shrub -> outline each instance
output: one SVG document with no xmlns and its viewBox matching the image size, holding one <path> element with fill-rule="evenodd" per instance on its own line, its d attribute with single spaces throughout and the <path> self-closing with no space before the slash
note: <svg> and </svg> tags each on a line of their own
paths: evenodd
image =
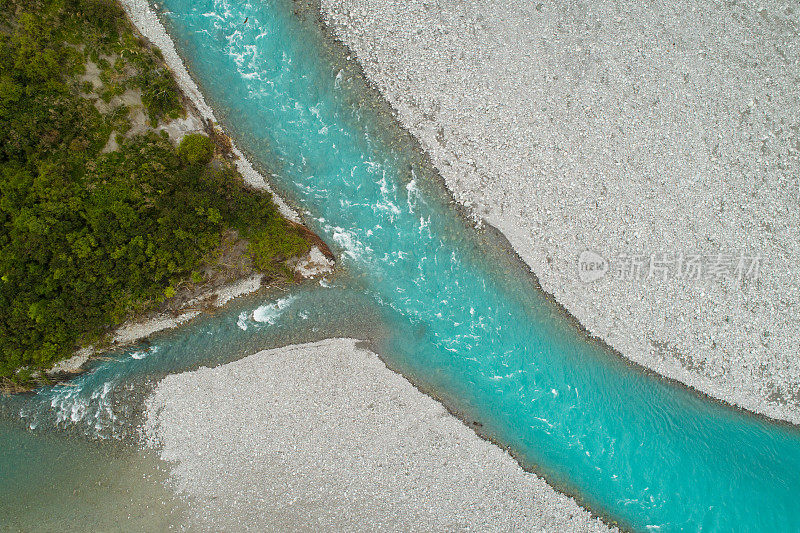
<svg viewBox="0 0 800 533">
<path fill-rule="evenodd" d="M 207 136 L 200 134 L 189 134 L 184 137 L 178 148 L 178 153 L 183 160 L 190 166 L 205 166 L 212 160 L 214 152 L 214 144 Z"/>
</svg>

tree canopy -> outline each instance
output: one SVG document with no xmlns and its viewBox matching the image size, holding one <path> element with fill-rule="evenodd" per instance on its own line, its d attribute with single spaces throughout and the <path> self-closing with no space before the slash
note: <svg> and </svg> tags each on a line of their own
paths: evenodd
<svg viewBox="0 0 800 533">
<path fill-rule="evenodd" d="M 198 267 L 214 260 L 223 231 L 232 228 L 249 239 L 253 263 L 262 270 L 277 270 L 287 258 L 306 252 L 309 246 L 298 230 L 279 215 L 268 195 L 247 189 L 231 164 L 214 157 L 214 144 L 204 135 L 189 135 L 175 148 L 165 134 L 150 130 L 131 136 L 122 135 L 130 129 L 130 117 L 125 104 L 113 105 L 114 97 L 133 87 L 139 90 L 151 126 L 183 113 L 178 88 L 156 53 L 137 40 L 118 4 L 107 0 L 0 0 L 0 76 L 0 254 L 0 379 L 26 385 L 34 372 L 72 354 L 78 346 L 93 341 L 133 312 L 150 309 L 174 293 L 174 287 L 187 277 L 197 277 Z M 101 68 L 102 88 L 81 79 L 90 60 Z M 113 132 L 118 132 L 116 150 L 104 150 Z M 91 91 L 101 92 L 94 99 L 86 96 Z"/>
</svg>

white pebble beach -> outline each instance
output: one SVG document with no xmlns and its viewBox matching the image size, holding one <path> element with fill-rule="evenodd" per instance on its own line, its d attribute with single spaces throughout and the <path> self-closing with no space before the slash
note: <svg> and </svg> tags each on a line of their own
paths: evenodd
<svg viewBox="0 0 800 533">
<path fill-rule="evenodd" d="M 414 388 L 405 378 L 388 369 L 375 353 L 358 347 L 353 339 L 331 339 L 320 342 L 264 351 L 213 369 L 204 368 L 163 378 L 148 401 L 145 434 L 149 441 L 172 466 L 171 477 L 177 491 L 186 496 L 194 517 L 192 526 L 213 531 L 438 531 L 451 530 L 534 531 L 608 531 L 607 526 L 535 475 L 524 471 L 509 454 L 476 435 L 438 402 Z"/>
</svg>

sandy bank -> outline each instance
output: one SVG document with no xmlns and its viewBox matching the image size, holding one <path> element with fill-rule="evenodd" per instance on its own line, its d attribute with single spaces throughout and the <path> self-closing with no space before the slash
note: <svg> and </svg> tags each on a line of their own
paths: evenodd
<svg viewBox="0 0 800 533">
<path fill-rule="evenodd" d="M 337 339 L 261 352 L 224 366 L 169 376 L 162 380 L 147 403 L 146 434 L 152 444 L 160 446 L 161 457 L 173 464 L 171 475 L 177 489 L 192 499 L 199 526 L 215 530 L 452 530 L 456 529 L 499 530 L 600 531 L 608 529 L 567 497 L 556 492 L 537 476 L 524 472 L 508 454 L 478 436 L 450 414 L 439 403 L 415 389 L 408 381 L 385 367 L 375 354 L 357 347 L 354 340 Z"/>
<path fill-rule="evenodd" d="M 187 302 L 177 311 L 173 313 L 154 312 L 124 323 L 111 332 L 107 346 L 102 351 L 128 346 L 143 340 L 156 333 L 176 328 L 189 322 L 200 315 L 203 309 L 221 308 L 236 298 L 254 293 L 262 288 L 263 274 L 255 274 L 205 292 Z M 47 372 L 50 376 L 65 377 L 85 371 L 84 365 L 100 351 L 92 345 L 78 350 L 73 357 L 57 363 Z M 305 266 L 310 260 L 299 263 Z"/>
<path fill-rule="evenodd" d="M 128 345 L 141 340 L 157 332 L 177 327 L 199 316 L 203 309 L 210 309 L 223 307 L 233 299 L 256 292 L 262 287 L 263 274 L 254 274 L 205 293 L 187 302 L 177 314 L 154 314 L 143 319 L 137 320 L 124 324 L 113 332 L 113 344 L 118 347 Z"/>
<path fill-rule="evenodd" d="M 773 417 L 800 423 L 800 328 L 798 274 L 800 211 L 800 11 L 793 2 L 592 2 L 462 1 L 322 0 L 322 11 L 330 26 L 355 53 L 368 75 L 396 110 L 402 123 L 418 138 L 458 200 L 502 231 L 546 289 L 588 329 L 631 360 L 718 398 Z M 700 254 L 707 268 L 718 254 L 761 256 L 759 279 L 677 279 L 677 262 L 648 279 L 650 254 Z M 579 279 L 577 258 L 588 249 L 611 261 L 611 272 L 592 284 Z M 628 265 L 620 254 L 643 255 L 643 280 L 614 275 L 615 268 Z"/>
<path fill-rule="evenodd" d="M 176 328 L 187 323 L 201 315 L 202 311 L 222 308 L 236 298 L 255 293 L 264 287 L 264 275 L 259 272 L 202 293 L 184 303 L 173 313 L 154 312 L 127 322 L 115 329 L 110 335 L 109 345 L 105 349 L 119 348 L 131 345 L 143 340 L 156 333 Z M 298 281 L 325 276 L 333 271 L 335 264 L 318 246 L 312 246 L 308 254 L 291 262 L 291 266 Z M 52 376 L 75 374 L 84 371 L 84 366 L 96 352 L 94 347 L 89 346 L 80 350 L 72 357 L 56 364 L 47 372 Z"/>
</svg>

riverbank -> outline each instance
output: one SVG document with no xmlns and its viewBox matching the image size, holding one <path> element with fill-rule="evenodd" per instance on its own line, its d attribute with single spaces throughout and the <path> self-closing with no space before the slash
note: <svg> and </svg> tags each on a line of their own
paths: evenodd
<svg viewBox="0 0 800 533">
<path fill-rule="evenodd" d="M 357 57 L 367 75 L 395 109 L 402 124 L 419 140 L 458 201 L 502 232 L 549 293 L 590 332 L 630 360 L 723 401 L 778 419 L 800 423 L 800 365 L 792 348 L 800 339 L 800 324 L 793 310 L 800 302 L 794 283 L 799 240 L 791 236 L 799 216 L 796 192 L 798 132 L 791 112 L 799 106 L 792 84 L 797 78 L 797 12 L 775 5 L 759 10 L 727 5 L 713 17 L 710 3 L 698 9 L 604 5 L 590 9 L 584 6 L 464 4 L 440 2 L 433 9 L 422 3 L 324 1 L 321 7 L 325 21 Z M 614 276 L 615 257 L 661 253 L 759 256 L 760 272 L 752 279 L 690 279 Z M 579 277 L 578 256 L 588 249 L 610 261 L 612 272 L 592 284 Z M 741 41 L 758 37 L 760 45 L 743 48 Z"/>
<path fill-rule="evenodd" d="M 237 167 L 230 175 L 256 190 L 269 192 L 281 215 L 289 220 L 289 226 L 307 242 L 310 249 L 305 255 L 290 258 L 281 272 L 273 271 L 274 264 L 262 265 L 250 251 L 251 241 L 234 228 L 225 229 L 213 257 L 202 265 L 191 277 L 169 287 L 164 301 L 154 308 L 149 304 L 147 310 L 130 313 L 126 322 L 77 351 L 73 357 L 60 361 L 35 378 L 41 382 L 46 375 L 47 382 L 67 380 L 84 371 L 91 360 L 110 350 L 122 348 L 143 340 L 155 333 L 184 325 L 204 312 L 221 308 L 233 299 L 294 278 L 295 282 L 322 276 L 333 271 L 334 257 L 327 245 L 316 235 L 302 225 L 299 215 L 271 190 L 264 179 L 243 156 L 217 124 L 195 87 L 185 82 L 189 77 L 182 65 L 177 69 L 162 63 L 163 55 L 152 49 L 146 51 L 157 59 L 153 69 L 166 70 L 178 84 L 176 104 L 183 113 L 158 123 L 148 118 L 141 89 L 128 89 L 123 95 L 105 99 L 101 98 L 117 81 L 97 65 L 115 64 L 119 57 L 116 53 L 87 60 L 86 73 L 79 79 L 88 88 L 80 96 L 92 101 L 101 113 L 108 113 L 123 103 L 130 110 L 132 126 L 120 128 L 124 136 L 112 130 L 103 153 L 116 152 L 125 139 L 150 132 L 167 134 L 174 145 L 179 146 L 186 135 L 197 134 L 208 136 L 216 147 L 212 166 L 217 169 Z M 4 381 L 0 390 L 7 393 L 24 392 L 29 388 Z M 141 46 L 148 49 L 153 43 L 140 33 Z M 84 52 L 85 44 L 75 44 L 75 49 Z M 125 7 L 132 9 L 134 2 Z"/>
<path fill-rule="evenodd" d="M 189 100 L 203 119 L 212 124 L 218 124 L 213 111 L 205 101 L 202 94 L 177 53 L 174 44 L 156 15 L 146 0 L 118 0 L 138 32 L 161 51 L 165 62 L 171 71 L 182 92 Z M 285 200 L 275 193 L 264 178 L 244 156 L 231 140 L 231 150 L 235 158 L 235 165 L 247 184 L 257 189 L 269 192 L 282 215 L 291 221 L 299 223 L 301 220 L 299 215 Z"/>
<path fill-rule="evenodd" d="M 71 358 L 57 363 L 47 373 L 50 378 L 58 381 L 67 380 L 85 371 L 88 362 L 108 351 L 123 348 L 144 340 L 154 334 L 176 328 L 187 324 L 205 312 L 211 312 L 222 308 L 237 298 L 253 294 L 267 287 L 274 287 L 273 283 L 268 282 L 265 275 L 260 273 L 253 273 L 228 283 L 217 283 L 215 287 L 198 292 L 190 289 L 183 289 L 181 294 L 167 300 L 161 309 L 131 319 L 109 333 L 107 342 L 100 345 L 82 348 Z M 307 256 L 292 262 L 292 269 L 296 282 L 325 276 L 333 271 L 334 263 L 329 249 L 321 250 L 319 246 L 313 246 Z M 24 392 L 25 388 L 20 390 L 11 392 Z"/>
<path fill-rule="evenodd" d="M 608 531 L 607 527 L 568 497 L 556 492 L 537 476 L 526 472 L 505 452 L 481 438 L 445 410 L 444 406 L 415 389 L 406 379 L 388 369 L 377 356 L 351 339 L 335 339 L 265 351 L 213 369 L 204 368 L 163 378 L 148 401 L 145 435 L 171 466 L 171 483 L 187 499 L 199 526 L 216 530 L 342 529 L 361 530 L 398 530 L 401 523 L 412 529 L 476 529 L 513 530 L 537 528 L 553 531 Z"/>
</svg>

